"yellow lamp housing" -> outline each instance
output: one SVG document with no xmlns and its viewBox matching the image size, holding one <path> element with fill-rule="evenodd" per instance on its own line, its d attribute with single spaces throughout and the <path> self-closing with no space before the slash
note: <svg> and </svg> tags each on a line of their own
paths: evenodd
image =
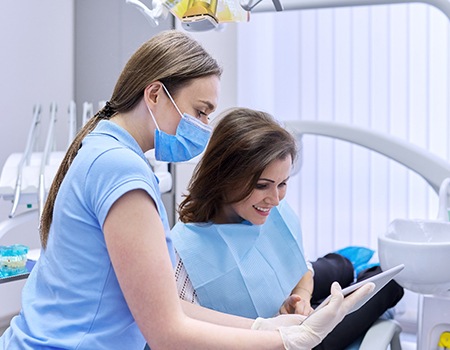
<svg viewBox="0 0 450 350">
<path fill-rule="evenodd" d="M 192 31 L 205 31 L 209 30 L 214 29 L 218 26 L 218 20 L 216 16 L 217 6 L 217 0 L 213 0 L 209 3 L 205 1 L 199 1 L 191 0 L 188 5 L 188 9 L 181 18 L 182 26 L 185 30 Z"/>
</svg>

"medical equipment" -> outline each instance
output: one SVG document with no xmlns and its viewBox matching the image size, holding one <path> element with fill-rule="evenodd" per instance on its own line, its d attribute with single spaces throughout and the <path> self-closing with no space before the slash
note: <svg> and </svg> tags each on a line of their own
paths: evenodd
<svg viewBox="0 0 450 350">
<path fill-rule="evenodd" d="M 400 262 L 406 265 L 405 270 L 397 277 L 397 282 L 405 288 L 417 293 L 432 295 L 447 295 L 450 289 L 450 272 L 446 269 L 439 269 L 450 254 L 450 224 L 448 216 L 448 190 L 450 183 L 450 178 L 446 178 L 442 183 L 439 193 L 439 211 L 437 219 L 433 220 L 413 219 L 395 219 L 389 225 L 386 233 L 378 236 L 379 256 L 382 268 L 389 268 Z"/>
<path fill-rule="evenodd" d="M 33 109 L 33 115 L 24 153 L 12 153 L 7 159 L 3 166 L 0 176 L 0 197 L 7 201 L 12 201 L 12 208 L 8 219 L 0 222 L 0 238 L 16 226 L 36 218 L 36 209 L 38 209 L 39 217 L 42 213 L 46 197 L 54 177 L 65 154 L 65 151 L 55 151 L 55 125 L 57 121 L 57 107 L 55 102 L 50 105 L 50 120 L 43 152 L 34 150 L 39 133 L 39 128 L 41 121 L 41 105 L 37 103 Z M 154 153 L 150 151 L 146 155 L 158 179 L 161 193 L 171 192 L 172 186 L 172 177 L 168 169 L 168 163 L 155 161 Z M 71 143 L 77 130 L 76 125 L 76 107 L 75 102 L 71 101 L 68 108 L 69 124 L 69 132 L 68 143 Z M 93 115 L 93 103 L 83 102 L 82 121 L 84 125 Z M 20 214 L 16 213 L 20 204 L 26 206 Z"/>
<path fill-rule="evenodd" d="M 29 209 L 37 205 L 40 211 L 42 211 L 47 189 L 49 188 L 55 174 L 65 153 L 55 151 L 54 128 L 57 118 L 57 108 L 56 103 L 52 103 L 50 107 L 50 120 L 46 138 L 45 146 L 43 152 L 36 152 L 33 149 L 39 136 L 38 127 L 41 121 L 41 108 L 38 103 L 34 109 L 32 122 L 28 136 L 26 147 L 23 153 L 12 153 L 7 159 L 2 169 L 0 177 L 0 197 L 7 201 L 12 200 L 13 204 L 9 217 L 12 218 L 16 213 L 19 204 L 24 204 Z M 73 107 L 69 109 L 69 116 L 73 125 Z M 73 130 L 72 133 L 69 138 L 73 136 Z"/>
<path fill-rule="evenodd" d="M 404 165 L 424 178 L 433 189 L 440 194 L 440 198 L 448 198 L 448 192 L 447 185 L 441 187 L 442 182 L 449 184 L 446 180 L 450 175 L 450 164 L 426 150 L 396 138 L 371 130 L 333 122 L 307 121 L 289 121 L 284 124 L 296 134 L 299 139 L 305 134 L 313 134 L 335 138 L 356 144 L 377 152 Z M 440 334 L 450 327 L 450 296 L 420 295 L 419 302 L 418 319 L 419 329 L 417 342 L 418 346 L 417 350 L 429 349 L 437 344 Z M 381 320 L 369 330 L 361 344 L 360 349 L 375 349 L 376 343 L 380 347 L 381 334 L 387 335 L 391 333 L 393 337 L 390 341 L 391 349 L 400 349 L 399 336 L 401 329 L 394 321 Z M 389 330 L 385 329 L 380 333 L 379 328 L 386 326 Z M 445 209 L 440 209 L 440 215 L 444 216 Z"/>
<path fill-rule="evenodd" d="M 93 104 L 89 102 L 84 102 L 82 106 L 83 110 L 82 111 L 82 124 L 80 125 L 85 125 L 89 119 L 93 116 Z"/>
<path fill-rule="evenodd" d="M 154 0 L 152 4 L 152 9 L 150 9 L 138 0 L 126 0 L 126 3 L 130 4 L 136 7 L 145 17 L 149 22 L 152 27 L 155 27 L 159 25 L 159 19 L 165 17 L 167 14 L 167 9 L 162 5 L 162 1 Z"/>
<path fill-rule="evenodd" d="M 133 5 L 140 10 L 151 24 L 153 26 L 158 25 L 159 19 L 167 15 L 169 10 L 176 17 L 180 20 L 183 28 L 188 31 L 205 31 L 219 28 L 219 24 L 231 22 L 240 22 L 249 20 L 249 13 L 240 5 L 238 0 L 154 0 L 151 9 L 138 0 L 126 0 L 126 3 Z M 279 4 L 278 0 L 273 1 Z"/>
<path fill-rule="evenodd" d="M 439 349 L 439 350 L 450 349 L 450 332 L 443 332 L 440 337 L 438 345 Z"/>
<path fill-rule="evenodd" d="M 21 157 L 20 161 L 17 167 L 17 175 L 15 183 L 14 192 L 13 203 L 11 211 L 9 215 L 10 218 L 14 217 L 20 198 L 22 186 L 22 180 L 24 168 L 26 165 L 30 166 L 30 159 L 32 150 L 33 150 L 36 137 L 38 130 L 37 130 L 40 123 L 41 106 L 37 104 L 34 108 L 32 123 L 29 132 L 26 145 L 25 150 Z"/>
<path fill-rule="evenodd" d="M 439 192 L 439 212 L 436 220 L 417 220 L 396 219 L 389 225 L 387 233 L 379 236 L 379 252 L 381 266 L 386 268 L 401 260 L 406 266 L 405 271 L 398 277 L 397 282 L 404 287 L 415 292 L 423 295 L 420 303 L 418 315 L 419 320 L 418 339 L 418 350 L 431 349 L 438 339 L 441 332 L 450 327 L 449 319 L 450 315 L 450 274 L 444 269 L 440 268 L 448 258 L 450 251 L 450 226 L 448 212 L 448 190 L 450 186 L 450 178 L 446 178 L 442 183 Z"/>
<path fill-rule="evenodd" d="M 144 15 L 152 26 L 158 26 L 160 18 L 167 15 L 167 9 L 180 20 L 183 28 L 189 31 L 205 31 L 217 28 L 220 23 L 249 21 L 251 12 L 262 12 L 283 11 L 339 7 L 356 6 L 379 5 L 402 3 L 422 2 L 433 6 L 439 9 L 450 19 L 450 3 L 446 0 L 334 0 L 271 0 L 222 0 L 153 0 L 153 7 L 151 10 L 139 0 L 126 0 L 126 2 L 138 8 Z"/>
</svg>

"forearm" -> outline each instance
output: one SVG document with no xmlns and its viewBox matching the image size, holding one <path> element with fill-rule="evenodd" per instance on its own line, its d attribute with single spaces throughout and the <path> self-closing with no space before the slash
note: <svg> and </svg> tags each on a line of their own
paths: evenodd
<svg viewBox="0 0 450 350">
<path fill-rule="evenodd" d="M 252 349 L 277 350 L 283 350 L 284 348 L 280 333 L 276 331 L 260 331 L 239 329 L 215 325 L 209 323 L 196 320 L 187 317 L 186 320 L 174 327 L 170 327 L 169 331 L 166 327 L 165 336 L 165 343 L 148 343 L 152 349 L 193 349 L 197 350 L 210 349 L 232 350 L 233 349 L 248 350 Z"/>
<path fill-rule="evenodd" d="M 312 296 L 314 285 L 313 279 L 311 271 L 307 271 L 305 274 L 293 290 L 291 294 L 296 294 L 300 296 L 303 300 L 310 300 Z"/>
<path fill-rule="evenodd" d="M 182 300 L 181 299 L 181 304 L 184 311 L 188 316 L 197 320 L 213 323 L 219 325 L 226 326 L 230 326 L 238 328 L 243 328 L 250 329 L 254 321 L 255 320 L 237 316 L 223 313 L 202 307 L 199 305 L 195 304 Z"/>
</svg>

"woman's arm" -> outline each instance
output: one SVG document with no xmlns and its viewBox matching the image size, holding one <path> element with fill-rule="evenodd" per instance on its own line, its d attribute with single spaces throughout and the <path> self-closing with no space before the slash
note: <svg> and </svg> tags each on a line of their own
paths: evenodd
<svg viewBox="0 0 450 350">
<path fill-rule="evenodd" d="M 310 303 L 314 286 L 313 277 L 312 271 L 308 270 L 303 276 L 296 286 L 295 286 L 290 295 L 283 304 L 280 309 L 281 314 L 293 313 L 305 315 L 309 315 L 313 310 Z"/>
<path fill-rule="evenodd" d="M 284 349 L 279 332 L 271 331 L 261 332 L 214 325 L 200 320 L 209 320 L 217 313 L 197 307 L 183 305 L 188 314 L 198 319 L 195 319 L 186 315 L 179 301 L 172 268 L 167 250 L 164 231 L 160 218 L 153 201 L 144 190 L 135 190 L 127 193 L 117 200 L 110 210 L 103 226 L 108 251 L 117 277 L 127 303 L 141 331 L 152 349 L 174 349 L 178 348 L 193 349 Z M 247 323 L 243 324 L 237 320 L 236 327 L 243 326 L 248 327 Z M 232 323 L 229 317 L 222 324 Z"/>
<path fill-rule="evenodd" d="M 227 314 L 208 309 L 196 304 L 181 300 L 181 303 L 183 310 L 188 316 L 198 320 L 213 323 L 219 325 L 226 326 L 249 329 L 251 328 L 255 320 L 229 314 Z"/>
</svg>

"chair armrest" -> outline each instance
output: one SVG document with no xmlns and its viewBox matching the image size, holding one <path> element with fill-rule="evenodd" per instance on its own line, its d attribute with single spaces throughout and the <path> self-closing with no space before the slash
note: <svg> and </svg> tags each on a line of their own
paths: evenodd
<svg viewBox="0 0 450 350">
<path fill-rule="evenodd" d="M 401 350 L 401 346 L 399 336 L 402 329 L 396 321 L 392 320 L 377 320 L 368 331 L 365 335 L 361 344 L 360 350 L 386 350 L 389 344 L 392 350 Z"/>
</svg>

